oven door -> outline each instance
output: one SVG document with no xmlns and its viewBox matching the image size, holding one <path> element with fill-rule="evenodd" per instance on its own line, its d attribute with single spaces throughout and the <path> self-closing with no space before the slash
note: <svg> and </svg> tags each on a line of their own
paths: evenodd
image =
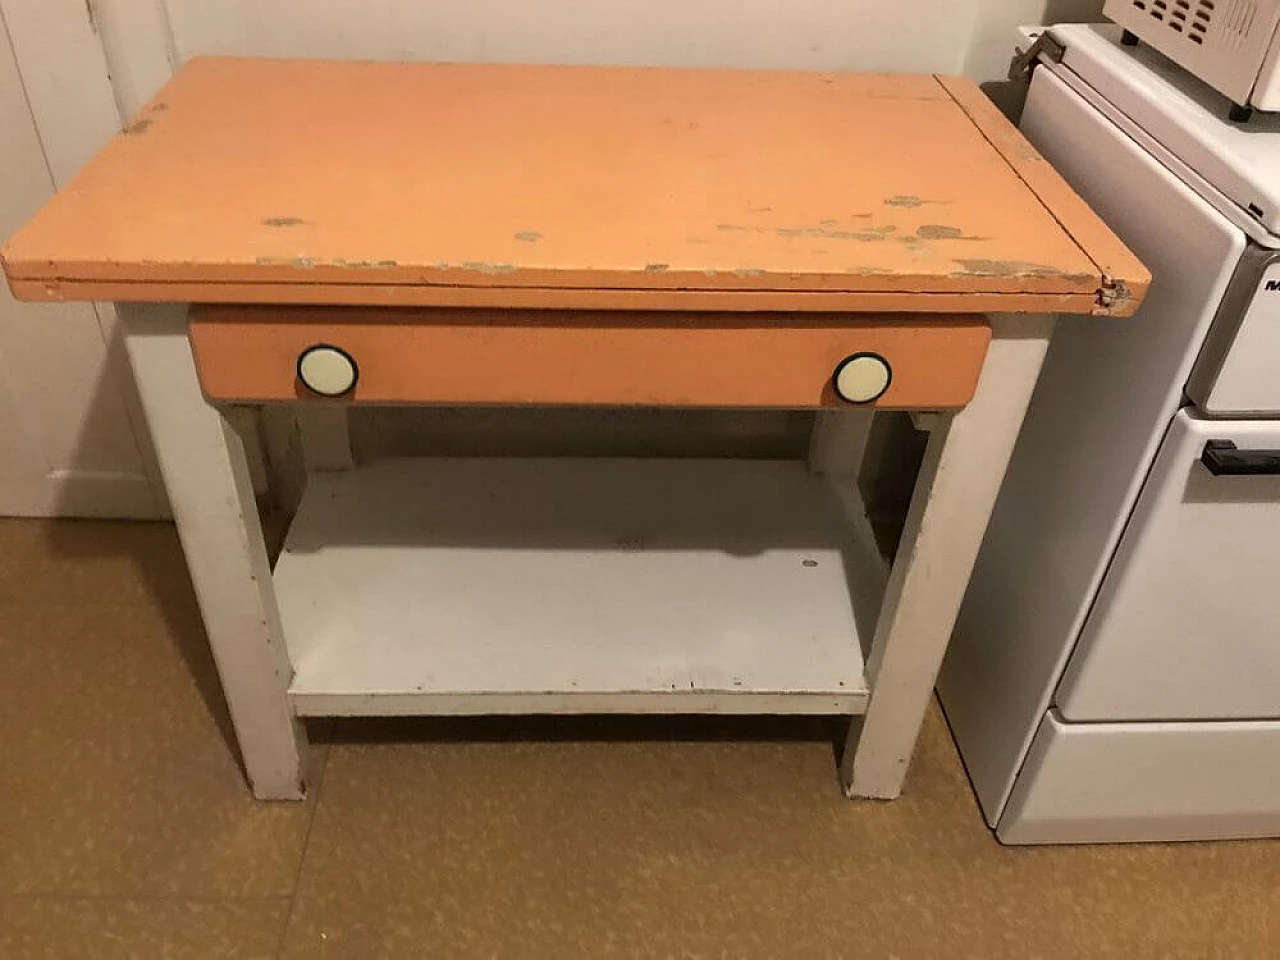
<svg viewBox="0 0 1280 960">
<path fill-rule="evenodd" d="M 1276 374 L 1276 359 L 1280 354 L 1280 252 L 1265 249 L 1251 244 L 1242 258 L 1208 337 L 1187 384 L 1187 394 L 1198 408 L 1210 416 L 1224 418 L 1280 417 L 1280 378 Z"/>
<path fill-rule="evenodd" d="M 1184 408 L 1172 422 L 1056 694 L 1056 705 L 1066 721 L 1232 719 L 1280 718 L 1280 421 L 1219 421 L 1203 419 Z"/>
</svg>

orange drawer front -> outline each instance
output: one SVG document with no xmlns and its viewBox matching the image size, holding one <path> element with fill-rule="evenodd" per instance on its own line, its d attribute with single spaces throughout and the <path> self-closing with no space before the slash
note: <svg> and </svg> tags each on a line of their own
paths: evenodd
<svg viewBox="0 0 1280 960">
<path fill-rule="evenodd" d="M 990 337 L 990 326 L 982 317 L 909 315 L 660 314 L 370 309 L 361 308 L 212 306 L 192 308 L 190 337 L 205 395 L 214 401 L 547 405 L 627 405 L 693 407 L 812 408 L 850 406 L 837 392 L 835 372 L 850 357 L 867 354 L 883 360 L 891 372 L 882 395 L 864 405 L 892 409 L 960 408 L 972 398 Z M 300 357 L 316 346 L 337 348 L 327 353 L 348 357 L 356 375 L 354 386 L 332 399 L 307 388 L 300 376 Z"/>
</svg>

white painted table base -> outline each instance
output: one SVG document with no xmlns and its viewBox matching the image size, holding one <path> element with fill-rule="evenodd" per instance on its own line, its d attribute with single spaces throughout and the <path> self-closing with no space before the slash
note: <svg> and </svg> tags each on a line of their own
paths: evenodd
<svg viewBox="0 0 1280 960">
<path fill-rule="evenodd" d="M 286 699 L 291 669 L 282 634 L 269 565 L 244 445 L 229 421 L 203 398 L 186 334 L 185 306 L 118 304 L 118 312 L 125 326 L 126 345 L 156 449 L 183 549 L 252 791 L 260 799 L 296 800 L 305 796 L 304 768 L 305 732 Z"/>
<path fill-rule="evenodd" d="M 956 414 L 939 417 L 932 431 L 887 587 L 865 671 L 872 692 L 866 713 L 853 722 L 840 767 L 841 781 L 850 797 L 893 799 L 899 795 L 924 716 L 993 507 L 1047 350 L 1053 322 L 1051 316 L 992 317 L 993 337 L 974 399 Z"/>
<path fill-rule="evenodd" d="M 201 395 L 186 334 L 186 310 L 182 306 L 121 304 L 127 347 L 157 450 L 177 525 L 253 793 L 260 799 L 300 799 L 305 792 L 303 754 L 305 735 L 287 696 L 292 671 L 283 637 L 245 449 L 227 418 Z M 849 796 L 888 799 L 898 797 L 967 581 L 1047 347 L 1052 318 L 992 317 L 994 337 L 974 400 L 955 416 L 940 416 L 933 430 L 878 621 L 866 669 L 871 691 L 867 713 L 854 722 L 839 772 Z M 869 417 L 822 414 L 815 436 L 810 462 L 815 471 L 852 477 L 860 467 Z M 319 456 L 330 469 L 345 466 L 346 454 L 327 449 Z M 328 422 L 323 429 L 330 441 L 341 434 Z M 307 432 L 322 426 L 313 418 Z"/>
</svg>

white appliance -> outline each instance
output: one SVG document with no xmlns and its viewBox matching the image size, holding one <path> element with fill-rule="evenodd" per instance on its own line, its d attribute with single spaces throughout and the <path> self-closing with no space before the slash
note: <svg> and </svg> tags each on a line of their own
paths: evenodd
<svg viewBox="0 0 1280 960">
<path fill-rule="evenodd" d="M 1140 314 L 1124 322 L 1062 317 L 996 508 L 939 682 L 943 705 L 986 817 L 1007 843 L 1126 841 L 1280 835 L 1280 117 L 1259 116 L 1247 127 L 1226 120 L 1225 98 L 1146 47 L 1121 45 L 1119 27 L 1054 26 L 1042 39 L 1021 124 L 1024 133 L 1153 272 L 1153 286 Z"/>
<path fill-rule="evenodd" d="M 1103 14 L 1125 29 L 1121 42 L 1127 46 L 1145 42 L 1232 100 L 1230 119 L 1248 121 L 1251 107 L 1271 111 L 1280 110 L 1280 0 L 1105 0 Z"/>
</svg>

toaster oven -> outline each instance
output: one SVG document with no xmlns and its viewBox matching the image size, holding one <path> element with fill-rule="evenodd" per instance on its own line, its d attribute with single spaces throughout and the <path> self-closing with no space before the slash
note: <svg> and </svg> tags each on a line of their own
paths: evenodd
<svg viewBox="0 0 1280 960">
<path fill-rule="evenodd" d="M 1146 43 L 1231 100 L 1230 119 L 1247 123 L 1254 109 L 1280 112 L 1280 0 L 1106 0 L 1102 12 L 1125 30 L 1124 42 L 1128 44 Z"/>
</svg>

